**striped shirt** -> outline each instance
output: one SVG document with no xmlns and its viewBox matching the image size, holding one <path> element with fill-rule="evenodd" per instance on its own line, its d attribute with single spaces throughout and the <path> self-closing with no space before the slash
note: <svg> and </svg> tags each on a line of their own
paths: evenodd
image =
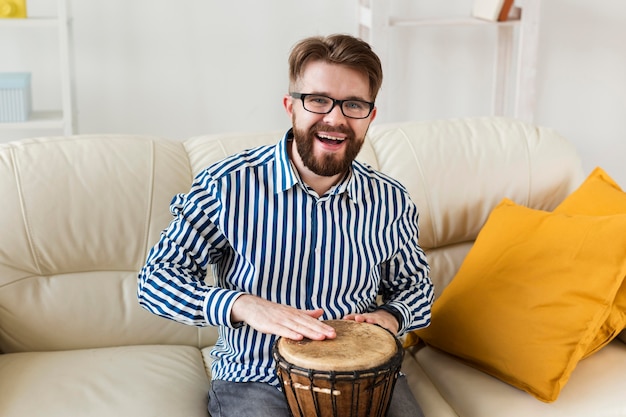
<svg viewBox="0 0 626 417">
<path fill-rule="evenodd" d="M 350 171 L 340 182 L 321 197 L 303 182 L 288 158 L 287 144 L 291 137 L 290 130 L 278 144 L 259 147 L 239 153 L 214 164 L 197 175 L 188 194 L 175 195 L 170 208 L 174 219 L 151 251 L 139 275 L 138 293 L 140 304 L 153 313 L 184 323 L 199 326 L 219 326 L 219 339 L 213 349 L 212 378 L 239 382 L 248 381 L 265 382 L 278 386 L 271 349 L 276 336 L 261 333 L 244 324 L 232 323 L 230 319 L 231 308 L 238 296 L 245 293 L 301 309 L 324 309 L 323 319 L 338 319 L 350 313 L 370 312 L 377 309 L 377 295 L 386 307 L 393 309 L 403 317 L 399 334 L 429 325 L 433 292 L 427 261 L 418 243 L 418 213 L 405 188 L 395 180 L 355 160 Z M 204 283 L 208 266 L 213 268 L 215 285 Z"/>
</svg>

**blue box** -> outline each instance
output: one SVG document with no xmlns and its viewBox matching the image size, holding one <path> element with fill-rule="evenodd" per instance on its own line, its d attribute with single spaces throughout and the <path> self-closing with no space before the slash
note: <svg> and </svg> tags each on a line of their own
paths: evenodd
<svg viewBox="0 0 626 417">
<path fill-rule="evenodd" d="M 32 109 L 31 98 L 31 73 L 0 73 L 0 122 L 23 122 L 28 120 Z"/>
</svg>

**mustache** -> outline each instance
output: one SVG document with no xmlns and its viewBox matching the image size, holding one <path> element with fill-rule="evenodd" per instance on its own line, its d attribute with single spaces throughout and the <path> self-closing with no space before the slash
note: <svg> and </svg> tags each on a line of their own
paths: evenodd
<svg viewBox="0 0 626 417">
<path fill-rule="evenodd" d="M 347 136 L 346 139 L 354 139 L 355 135 L 353 130 L 350 127 L 341 125 L 339 126 L 330 126 L 322 122 L 318 122 L 309 128 L 309 133 L 314 134 L 320 132 L 336 132 L 344 134 Z"/>
</svg>

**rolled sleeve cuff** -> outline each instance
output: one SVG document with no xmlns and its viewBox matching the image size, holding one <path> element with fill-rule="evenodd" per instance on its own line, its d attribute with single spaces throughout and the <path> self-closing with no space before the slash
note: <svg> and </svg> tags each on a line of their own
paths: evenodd
<svg viewBox="0 0 626 417">
<path fill-rule="evenodd" d="M 394 316 L 398 323 L 398 335 L 401 335 L 403 330 L 404 324 L 406 321 L 403 315 L 400 310 L 396 307 L 388 304 L 378 307 L 380 308 L 377 309 L 385 311 L 389 313 Z"/>
<path fill-rule="evenodd" d="M 233 305 L 235 302 L 243 293 L 231 290 L 219 288 L 213 288 L 206 298 L 205 310 L 206 314 L 206 319 L 209 324 L 215 326 L 226 326 L 232 328 L 242 327 L 243 323 L 233 323 L 231 320 L 231 313 Z"/>
</svg>

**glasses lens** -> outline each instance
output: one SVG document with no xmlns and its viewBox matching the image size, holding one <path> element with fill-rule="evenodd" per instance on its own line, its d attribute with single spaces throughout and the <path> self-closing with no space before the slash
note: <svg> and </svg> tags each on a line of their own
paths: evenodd
<svg viewBox="0 0 626 417">
<path fill-rule="evenodd" d="M 333 100 L 328 97 L 317 95 L 308 95 L 303 99 L 303 103 L 306 110 L 316 113 L 326 113 L 330 111 L 333 105 Z"/>
<path fill-rule="evenodd" d="M 368 116 L 370 112 L 370 104 L 366 102 L 362 101 L 354 100 L 344 101 L 342 104 L 342 110 L 345 116 L 355 118 L 364 118 Z"/>
</svg>

